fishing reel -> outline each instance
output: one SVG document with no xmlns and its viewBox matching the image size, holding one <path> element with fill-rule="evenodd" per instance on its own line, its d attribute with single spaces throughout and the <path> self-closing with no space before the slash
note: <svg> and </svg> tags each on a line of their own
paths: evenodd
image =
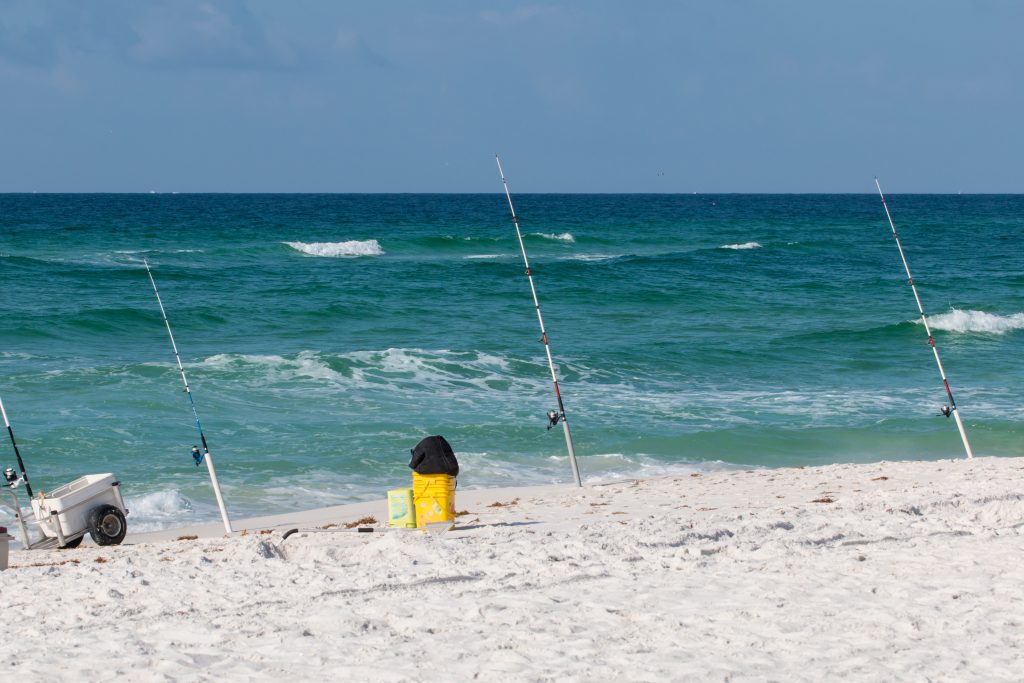
<svg viewBox="0 0 1024 683">
<path fill-rule="evenodd" d="M 13 468 L 8 467 L 4 470 L 3 475 L 9 488 L 16 488 L 21 482 L 21 478 Z"/>
<path fill-rule="evenodd" d="M 203 454 L 197 446 L 193 446 L 191 450 L 191 455 L 194 461 L 196 468 L 202 463 L 203 459 Z"/>
<path fill-rule="evenodd" d="M 547 428 L 549 430 L 558 424 L 558 423 L 564 416 L 555 410 L 551 410 L 547 412 L 547 417 L 549 421 Z"/>
<path fill-rule="evenodd" d="M 943 405 L 940 411 L 939 415 L 945 416 L 946 418 L 950 418 L 952 411 L 949 405 Z"/>
</svg>

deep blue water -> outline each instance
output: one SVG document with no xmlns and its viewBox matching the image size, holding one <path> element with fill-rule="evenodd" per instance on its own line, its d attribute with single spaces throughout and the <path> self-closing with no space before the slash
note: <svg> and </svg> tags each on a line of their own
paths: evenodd
<svg viewBox="0 0 1024 683">
<path fill-rule="evenodd" d="M 0 195 L 0 390 L 36 489 L 53 487 L 89 472 L 115 471 L 123 483 L 134 531 L 216 518 L 207 472 L 193 465 L 188 451 L 199 439 L 142 258 L 153 267 L 232 516 L 383 498 L 386 489 L 408 484 L 408 451 L 424 435 L 440 433 L 454 445 L 462 465 L 460 488 L 572 481 L 562 432 L 544 428 L 555 402 L 530 291 L 505 197 L 492 195 Z M 885 215 L 876 195 L 514 195 L 585 481 L 727 466 L 786 466 L 887 459 L 963 457 L 955 422 L 936 415 L 947 399 Z M 979 456 L 1024 453 L 1024 196 L 893 196 L 888 199 L 972 445 Z M 15 464 L 6 445 L 0 465 Z"/>
</svg>

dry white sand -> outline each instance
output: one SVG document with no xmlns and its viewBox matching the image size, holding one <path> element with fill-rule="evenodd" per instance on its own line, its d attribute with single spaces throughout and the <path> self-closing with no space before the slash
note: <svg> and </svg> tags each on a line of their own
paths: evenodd
<svg viewBox="0 0 1024 683">
<path fill-rule="evenodd" d="M 972 461 L 904 462 L 719 473 L 591 486 L 472 491 L 458 493 L 459 528 L 440 537 L 414 531 L 314 531 L 282 536 L 289 527 L 350 523 L 368 514 L 384 520 L 385 501 L 252 521 L 246 534 L 223 539 L 218 525 L 130 537 L 126 546 L 65 551 L 11 551 L 11 569 L 0 574 L 4 654 L 0 664 L 0 680 L 134 681 L 257 680 L 471 681 L 861 680 L 866 681 L 1018 681 L 1024 679 L 1024 460 L 980 457 Z"/>
</svg>

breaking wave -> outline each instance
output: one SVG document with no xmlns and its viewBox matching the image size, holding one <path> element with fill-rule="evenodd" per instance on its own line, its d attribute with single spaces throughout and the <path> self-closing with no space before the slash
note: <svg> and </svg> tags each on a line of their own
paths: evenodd
<svg viewBox="0 0 1024 683">
<path fill-rule="evenodd" d="M 298 251 L 312 256 L 329 257 L 377 256 L 385 253 L 376 239 L 359 241 L 355 240 L 342 242 L 316 242 L 312 243 L 294 242 L 283 242 L 288 246 Z"/>
<path fill-rule="evenodd" d="M 722 245 L 718 248 L 724 249 L 739 250 L 744 250 L 762 248 L 762 246 L 760 243 L 753 241 L 740 244 L 730 244 Z"/>
<path fill-rule="evenodd" d="M 1020 329 L 1024 329 L 1024 313 L 1018 313 L 1007 316 L 1002 316 L 975 310 L 962 310 L 953 308 L 949 312 L 929 317 L 929 324 L 936 329 L 955 332 L 978 332 L 996 334 L 1004 334 L 1009 331 Z"/>
<path fill-rule="evenodd" d="M 576 254 L 571 256 L 561 257 L 565 260 L 582 261 L 588 262 L 593 261 L 602 261 L 620 258 L 623 254 Z"/>
<path fill-rule="evenodd" d="M 141 533 L 158 530 L 174 526 L 182 526 L 186 522 L 192 522 L 196 520 L 195 512 L 193 503 L 176 489 L 169 489 L 150 493 L 135 497 L 126 498 L 126 505 L 131 511 L 130 532 L 135 533 Z"/>
<path fill-rule="evenodd" d="M 262 366 L 268 369 L 269 375 L 275 381 L 300 378 L 323 381 L 336 382 L 342 381 L 344 377 L 324 362 L 320 355 L 309 351 L 303 351 L 291 358 L 275 355 L 235 354 L 218 354 L 205 359 L 204 365 L 213 368 L 227 370 L 243 370 L 248 367 Z"/>
<path fill-rule="evenodd" d="M 545 239 L 574 243 L 576 241 L 574 236 L 568 232 L 562 233 L 530 233 L 534 236 L 541 237 Z"/>
</svg>

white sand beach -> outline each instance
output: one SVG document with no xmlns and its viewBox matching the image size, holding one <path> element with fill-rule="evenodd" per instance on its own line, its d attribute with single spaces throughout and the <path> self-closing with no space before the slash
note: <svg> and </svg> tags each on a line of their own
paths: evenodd
<svg viewBox="0 0 1024 683">
<path fill-rule="evenodd" d="M 440 537 L 416 531 L 377 529 L 369 534 L 341 529 L 366 516 L 385 519 L 386 501 L 246 521 L 246 531 L 226 539 L 219 524 L 130 536 L 123 546 L 55 551 L 10 551 L 10 570 L 0 573 L 4 635 L 3 680 L 91 681 L 302 680 L 417 681 L 652 681 L 685 680 L 734 681 L 1016 681 L 1024 678 L 1024 460 L 988 457 L 966 460 L 750 470 L 624 482 L 599 486 L 460 491 L 458 528 Z"/>
</svg>

